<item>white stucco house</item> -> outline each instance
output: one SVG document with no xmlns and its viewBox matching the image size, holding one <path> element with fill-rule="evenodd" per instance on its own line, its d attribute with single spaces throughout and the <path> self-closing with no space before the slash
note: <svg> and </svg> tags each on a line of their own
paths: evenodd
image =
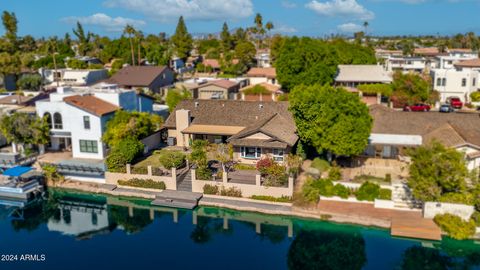
<svg viewBox="0 0 480 270">
<path fill-rule="evenodd" d="M 39 72 L 42 77 L 47 84 L 52 84 L 56 85 L 57 80 L 60 86 L 84 86 L 91 85 L 100 81 L 108 78 L 108 73 L 106 69 L 48 69 L 40 68 Z"/>
<path fill-rule="evenodd" d="M 135 90 L 129 90 L 118 88 L 112 85 L 105 85 L 101 88 L 77 89 L 69 87 L 59 87 L 55 93 L 51 93 L 49 99 L 38 101 L 36 103 L 36 113 L 41 117 L 46 117 L 50 124 L 51 130 L 51 137 L 50 144 L 46 147 L 52 150 L 61 150 L 72 151 L 72 158 L 103 159 L 106 155 L 106 145 L 100 140 L 106 128 L 107 121 L 112 118 L 115 112 L 121 109 L 131 111 L 152 112 L 153 100 L 149 97 L 141 94 L 137 94 Z"/>
<path fill-rule="evenodd" d="M 440 92 L 440 101 L 445 102 L 448 97 L 459 97 L 464 102 L 470 102 L 470 93 L 480 90 L 479 84 L 480 76 L 480 59 L 476 58 L 476 59 L 467 60 L 456 62 L 455 63 L 452 68 L 442 68 L 432 69 L 430 73 L 432 78 L 433 88 L 434 89 Z"/>
</svg>

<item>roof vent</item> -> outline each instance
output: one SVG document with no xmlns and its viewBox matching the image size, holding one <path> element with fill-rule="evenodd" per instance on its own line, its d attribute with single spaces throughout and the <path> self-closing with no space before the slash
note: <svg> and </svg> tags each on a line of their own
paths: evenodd
<svg viewBox="0 0 480 270">
<path fill-rule="evenodd" d="M 195 108 L 198 108 L 199 104 L 199 102 L 195 102 Z"/>
<path fill-rule="evenodd" d="M 259 104 L 259 109 L 263 109 L 264 105 L 263 104 Z"/>
</svg>

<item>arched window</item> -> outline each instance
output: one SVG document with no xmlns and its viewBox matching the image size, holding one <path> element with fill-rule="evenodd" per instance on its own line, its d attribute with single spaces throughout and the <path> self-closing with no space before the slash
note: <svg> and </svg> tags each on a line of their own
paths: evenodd
<svg viewBox="0 0 480 270">
<path fill-rule="evenodd" d="M 61 114 L 57 112 L 58 113 L 54 113 L 53 119 L 54 121 L 54 128 L 57 129 L 63 129 L 62 118 Z"/>
<path fill-rule="evenodd" d="M 51 114 L 47 112 L 48 113 L 45 113 L 43 117 L 44 117 L 47 122 L 50 129 L 52 128 L 52 118 Z"/>
</svg>

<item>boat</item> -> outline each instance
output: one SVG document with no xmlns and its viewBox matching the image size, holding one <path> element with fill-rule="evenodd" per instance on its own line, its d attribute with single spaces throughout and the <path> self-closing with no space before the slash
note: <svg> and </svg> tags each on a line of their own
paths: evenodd
<svg viewBox="0 0 480 270">
<path fill-rule="evenodd" d="M 39 172 L 30 167 L 17 166 L 6 170 L 0 175 L 0 199 L 11 199 L 28 200 L 36 198 L 40 194 L 42 194 L 44 190 L 43 181 L 43 175 Z"/>
</svg>

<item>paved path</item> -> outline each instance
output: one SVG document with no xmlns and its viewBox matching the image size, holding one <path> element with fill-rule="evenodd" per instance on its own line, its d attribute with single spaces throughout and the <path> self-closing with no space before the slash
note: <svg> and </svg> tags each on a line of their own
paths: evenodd
<svg viewBox="0 0 480 270">
<path fill-rule="evenodd" d="M 253 209 L 253 208 L 261 210 L 274 211 L 288 212 L 292 211 L 292 207 L 288 206 L 269 204 L 266 203 L 245 201 L 229 199 L 214 198 L 208 197 L 204 197 L 200 200 L 200 204 L 206 205 L 221 204 L 227 206 L 225 207 L 231 206 L 236 209 L 238 208 Z"/>
</svg>

